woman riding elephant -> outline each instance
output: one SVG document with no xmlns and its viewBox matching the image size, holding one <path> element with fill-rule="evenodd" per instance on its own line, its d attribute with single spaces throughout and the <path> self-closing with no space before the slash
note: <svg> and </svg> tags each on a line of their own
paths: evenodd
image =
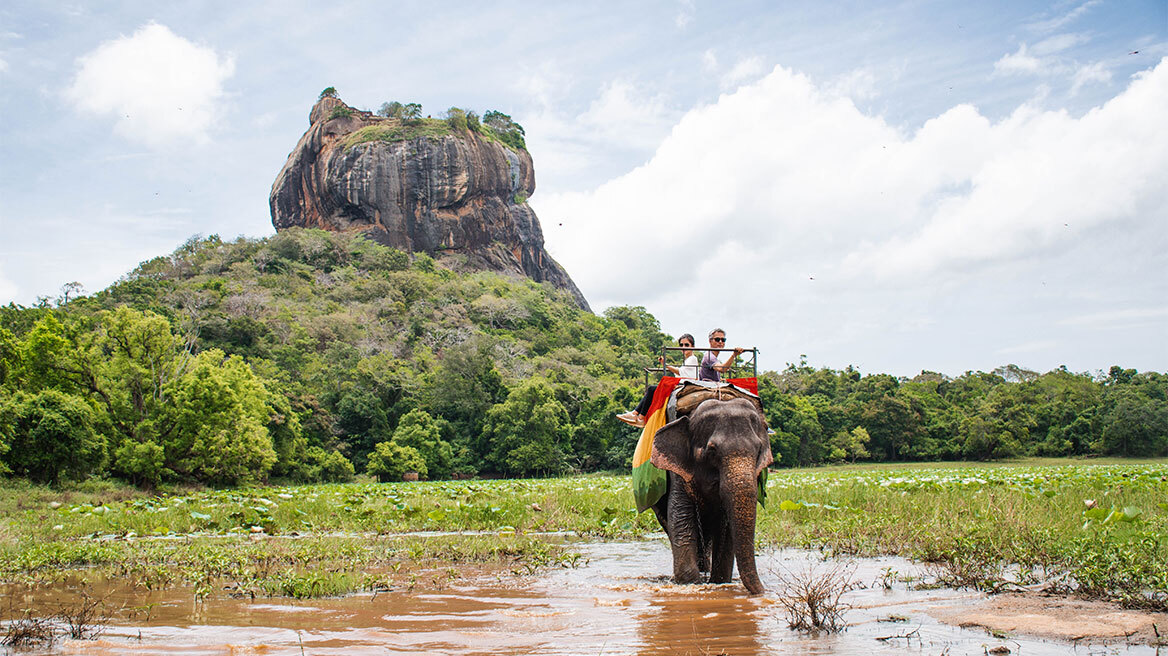
<svg viewBox="0 0 1168 656">
<path fill-rule="evenodd" d="M 658 357 L 659 362 L 666 370 L 683 379 L 692 379 L 698 377 L 699 361 L 692 350 L 685 350 L 693 347 L 695 343 L 694 337 L 687 333 L 678 338 L 678 344 L 683 350 L 684 363 L 680 368 L 665 364 L 663 355 Z M 616 415 L 618 419 L 625 423 L 639 428 L 643 428 L 657 385 L 652 384 L 647 386 L 641 400 L 634 410 Z"/>
</svg>

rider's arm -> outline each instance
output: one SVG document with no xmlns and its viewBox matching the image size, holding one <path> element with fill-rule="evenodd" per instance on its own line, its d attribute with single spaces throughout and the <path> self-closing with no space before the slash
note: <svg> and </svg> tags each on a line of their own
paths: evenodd
<svg viewBox="0 0 1168 656">
<path fill-rule="evenodd" d="M 664 369 L 672 373 L 676 376 L 680 375 L 679 369 L 671 365 L 666 365 L 664 362 L 664 357 L 659 355 L 658 360 L 660 365 L 664 367 Z"/>
<path fill-rule="evenodd" d="M 745 350 L 739 347 L 734 349 L 730 357 L 723 363 L 711 365 L 713 366 L 711 367 L 720 373 L 726 373 L 733 365 L 738 356 Z"/>
</svg>

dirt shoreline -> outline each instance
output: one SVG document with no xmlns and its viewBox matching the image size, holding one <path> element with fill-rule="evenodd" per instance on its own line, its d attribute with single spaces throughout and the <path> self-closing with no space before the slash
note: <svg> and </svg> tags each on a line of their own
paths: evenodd
<svg viewBox="0 0 1168 656">
<path fill-rule="evenodd" d="M 941 621 L 964 628 L 980 627 L 992 632 L 1026 635 L 1049 639 L 1065 640 L 1075 643 L 1120 643 L 1130 645 L 1168 646 L 1168 613 L 1161 613 L 1127 609 L 1111 602 L 1084 600 L 1035 592 L 1031 593 L 1006 593 L 990 597 L 972 606 L 956 610 L 949 608 L 935 610 L 934 616 Z"/>
</svg>

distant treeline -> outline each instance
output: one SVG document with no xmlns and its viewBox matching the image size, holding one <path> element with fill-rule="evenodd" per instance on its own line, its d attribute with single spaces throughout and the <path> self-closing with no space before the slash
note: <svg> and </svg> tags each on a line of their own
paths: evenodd
<svg viewBox="0 0 1168 656">
<path fill-rule="evenodd" d="M 598 316 L 579 310 L 564 293 L 529 280 L 485 272 L 463 273 L 456 255 L 437 266 L 429 256 L 392 250 L 355 235 L 295 229 L 264 239 L 193 238 L 171 254 L 145 262 L 109 288 L 86 297 L 75 282 L 64 286 L 62 297 L 30 307 L 0 306 L 0 472 L 46 482 L 109 475 L 147 486 L 172 481 L 235 485 L 276 478 L 295 481 L 347 480 L 360 470 L 390 480 L 412 470 L 430 479 L 489 472 L 517 476 L 628 468 L 637 434 L 613 416 L 631 408 L 640 394 L 643 371 L 663 345 L 674 342 L 642 307 L 615 307 Z M 1025 454 L 1154 456 L 1168 454 L 1168 376 L 1115 367 L 1099 377 L 1058 370 L 1040 375 L 1013 367 L 951 379 L 926 372 L 911 380 L 799 365 L 761 375 L 760 386 L 780 467 L 846 460 L 991 459 Z"/>
<path fill-rule="evenodd" d="M 1064 367 L 1041 375 L 1010 364 L 990 372 L 968 372 L 956 378 L 926 371 L 909 380 L 884 374 L 863 375 L 853 369 L 813 369 L 800 362 L 777 374 L 769 371 L 760 381 L 760 392 L 769 420 L 778 433 L 771 442 L 785 465 L 807 465 L 830 461 L 858 461 L 987 460 L 1024 456 L 1102 456 L 1147 457 L 1168 455 L 1168 375 L 1112 366 L 1106 375 L 1068 372 Z"/>
</svg>

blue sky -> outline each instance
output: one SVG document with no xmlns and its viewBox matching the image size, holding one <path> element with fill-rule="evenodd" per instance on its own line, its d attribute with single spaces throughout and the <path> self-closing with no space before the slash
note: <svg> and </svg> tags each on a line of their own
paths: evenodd
<svg viewBox="0 0 1168 656">
<path fill-rule="evenodd" d="M 372 109 L 389 100 L 416 101 L 435 116 L 451 105 L 508 112 L 526 128 L 539 186 L 530 201 L 541 217 L 549 250 L 569 271 L 594 306 L 646 305 L 674 335 L 722 326 L 734 341 L 759 346 L 764 367 L 779 368 L 806 353 L 810 364 L 911 375 L 925 368 L 953 374 L 1011 363 L 1044 371 L 1062 364 L 1078 372 L 1123 366 L 1168 371 L 1168 87 L 1168 2 L 1090 0 L 1067 2 L 692 2 L 633 3 L 295 3 L 8 2 L 0 10 L 0 300 L 31 304 L 76 279 L 91 291 L 103 288 L 140 261 L 172 250 L 193 233 L 262 236 L 272 232 L 267 200 L 272 181 L 307 124 L 308 110 L 322 88 L 333 85 L 348 104 Z"/>
</svg>

